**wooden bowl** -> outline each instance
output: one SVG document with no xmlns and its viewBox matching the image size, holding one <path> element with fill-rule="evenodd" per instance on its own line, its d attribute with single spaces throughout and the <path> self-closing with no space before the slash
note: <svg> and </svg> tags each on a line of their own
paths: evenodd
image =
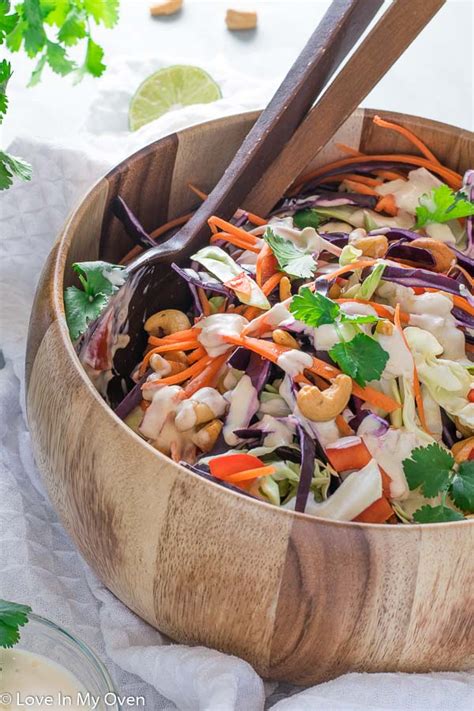
<svg viewBox="0 0 474 711">
<path fill-rule="evenodd" d="M 246 658 L 263 677 L 309 684 L 350 671 L 416 671 L 464 669 L 474 664 L 472 613 L 474 521 L 429 525 L 389 526 L 329 521 L 283 510 L 223 488 L 173 463 L 133 433 L 110 410 L 89 382 L 72 347 L 64 317 L 63 288 L 72 282 L 71 262 L 101 258 L 116 262 L 133 246 L 110 210 L 111 200 L 120 193 L 149 230 L 196 207 L 196 199 L 186 186 L 189 181 L 208 191 L 215 184 L 258 114 L 253 113 L 226 118 L 190 128 L 157 141 L 124 161 L 96 184 L 72 215 L 46 263 L 33 307 L 27 353 L 27 405 L 35 456 L 54 506 L 83 556 L 111 591 L 140 616 L 178 642 L 205 645 Z M 421 118 L 378 112 L 413 129 L 447 165 L 461 172 L 474 164 L 474 136 L 465 131 Z M 405 152 L 410 148 L 401 136 L 372 125 L 373 111 L 359 109 L 341 129 L 336 139 L 366 152 Z M 332 144 L 319 156 L 315 166 L 340 155 Z M 161 297 L 166 303 L 166 282 Z"/>
</svg>

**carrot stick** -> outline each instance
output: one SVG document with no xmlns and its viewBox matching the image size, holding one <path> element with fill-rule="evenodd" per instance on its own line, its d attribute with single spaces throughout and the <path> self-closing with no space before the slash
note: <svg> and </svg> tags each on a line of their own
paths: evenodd
<svg viewBox="0 0 474 711">
<path fill-rule="evenodd" d="M 259 247 L 256 246 L 254 242 L 248 241 L 240 238 L 234 235 L 229 234 L 224 232 L 216 232 L 209 240 L 211 244 L 217 242 L 215 241 L 223 240 L 238 247 L 258 254 L 260 251 Z"/>
<path fill-rule="evenodd" d="M 204 316 L 208 316 L 212 314 L 212 308 L 203 288 L 198 286 L 197 292 L 203 311 Z"/>
<path fill-rule="evenodd" d="M 244 471 L 221 478 L 230 483 L 236 483 L 274 474 L 276 470 L 274 466 L 268 465 Z"/>
<path fill-rule="evenodd" d="M 257 226 L 262 226 L 267 224 L 267 220 L 253 213 L 249 212 L 243 208 L 237 208 L 246 214 L 248 221 Z M 208 195 L 202 191 L 192 184 L 188 183 L 188 187 L 199 197 L 203 200 L 207 199 Z"/>
<path fill-rule="evenodd" d="M 424 406 L 419 378 L 415 361 L 412 355 L 413 363 L 413 379 L 415 399 L 418 411 L 420 422 L 423 428 L 427 434 L 432 435 L 427 425 L 424 409 Z M 411 354 L 401 323 L 400 312 L 400 306 L 398 303 L 395 308 L 394 321 L 396 327 L 400 333 L 406 347 Z"/>
<path fill-rule="evenodd" d="M 354 435 L 354 433 L 352 429 L 341 414 L 336 416 L 335 421 L 340 433 L 341 437 Z"/>
<path fill-rule="evenodd" d="M 440 166 L 441 164 L 434 154 L 431 151 L 414 133 L 407 128 L 386 120 L 376 115 L 373 119 L 374 124 L 380 127 L 390 129 L 398 133 L 403 136 L 419 150 L 427 159 Z"/>
<path fill-rule="evenodd" d="M 334 183 L 339 183 L 343 181 L 350 181 L 371 187 L 375 187 L 380 185 L 384 182 L 379 179 L 366 176 L 360 175 L 356 173 L 344 173 L 340 174 L 326 177 L 321 180 L 321 183 L 329 184 Z"/>
<path fill-rule="evenodd" d="M 335 146 L 340 150 L 352 156 L 364 156 L 365 154 L 352 147 L 349 146 L 343 143 L 336 143 Z"/>
<path fill-rule="evenodd" d="M 206 350 L 201 346 L 192 351 L 187 357 L 188 363 L 189 364 L 191 364 L 199 360 L 205 355 L 206 355 Z"/>
<path fill-rule="evenodd" d="M 373 196 L 378 196 L 378 194 L 373 188 L 358 181 L 354 180 L 349 180 L 345 178 L 343 182 L 351 191 L 359 194 L 363 194 Z"/>
<path fill-rule="evenodd" d="M 462 178 L 458 173 L 447 168 L 434 163 L 426 158 L 407 154 L 377 154 L 360 157 L 355 156 L 338 160 L 310 172 L 302 176 L 291 188 L 291 193 L 300 189 L 306 182 L 322 176 L 328 172 L 363 162 L 378 162 L 385 161 L 397 163 L 402 163 L 424 167 L 444 178 L 445 182 L 453 189 L 459 190 L 462 184 Z"/>
<path fill-rule="evenodd" d="M 204 387 L 214 387 L 218 374 L 228 357 L 228 353 L 224 353 L 224 354 L 215 358 L 212 358 L 205 363 L 205 367 L 199 373 L 199 370 L 194 374 L 192 380 L 185 386 L 184 391 L 185 397 L 189 397 L 198 390 Z M 201 359 L 198 363 L 203 363 L 205 359 Z"/>
<path fill-rule="evenodd" d="M 374 170 L 374 174 L 383 179 L 389 181 L 398 180 L 400 179 L 405 181 L 408 179 L 403 175 L 395 171 L 383 170 Z"/>
<path fill-rule="evenodd" d="M 330 273 L 324 275 L 320 277 L 320 279 L 331 280 L 344 274 L 358 269 L 362 269 L 366 267 L 373 266 L 377 261 L 373 259 L 364 259 L 344 266 Z"/>
<path fill-rule="evenodd" d="M 392 194 L 388 194 L 383 196 L 379 199 L 375 208 L 375 211 L 380 212 L 384 212 L 391 216 L 395 216 L 398 215 L 398 208 L 396 204 L 394 196 Z"/>
<path fill-rule="evenodd" d="M 223 231 L 230 234 L 240 238 L 255 245 L 258 244 L 257 237 L 246 231 L 216 216 L 209 217 L 208 223 L 211 228 L 218 228 Z"/>
<path fill-rule="evenodd" d="M 145 354 L 138 372 L 139 376 L 142 377 L 145 373 L 152 355 L 172 351 L 193 349 L 199 347 L 200 343 L 196 340 L 194 341 L 185 341 L 173 344 L 166 344 L 152 349 Z"/>
<path fill-rule="evenodd" d="M 263 285 L 262 288 L 263 293 L 267 296 L 278 286 L 284 274 L 283 272 L 277 272 L 267 279 Z"/>
<path fill-rule="evenodd" d="M 181 216 L 173 219 L 162 225 L 151 232 L 150 236 L 152 239 L 156 239 L 160 236 L 168 231 L 174 227 L 181 225 L 185 223 L 193 216 L 194 212 L 191 212 Z"/>
<path fill-rule="evenodd" d="M 383 496 L 377 500 L 358 515 L 352 520 L 356 522 L 373 523 L 385 523 L 394 513 L 389 501 Z"/>
<path fill-rule="evenodd" d="M 213 457 L 209 463 L 210 473 L 217 478 L 226 478 L 231 475 L 257 468 L 265 466 L 263 461 L 255 456 L 242 452 L 243 453 L 225 454 L 219 456 Z"/>
<path fill-rule="evenodd" d="M 142 387 L 142 390 L 153 390 L 165 385 L 170 385 L 179 384 L 200 373 L 212 359 L 207 355 L 189 367 L 182 371 L 173 375 L 162 378 L 158 380 L 145 382 Z"/>
<path fill-rule="evenodd" d="M 148 341 L 149 345 L 159 346 L 170 343 L 175 343 L 180 341 L 184 341 L 191 340 L 197 336 L 195 329 L 191 328 L 171 334 L 163 337 L 149 336 Z"/>
<path fill-rule="evenodd" d="M 199 197 L 203 200 L 207 200 L 208 195 L 202 191 L 192 184 L 188 182 L 188 186 L 192 192 L 193 192 Z"/>
<path fill-rule="evenodd" d="M 262 286 L 278 269 L 278 262 L 269 245 L 265 241 L 259 252 L 256 262 L 256 281 L 259 286 Z"/>
</svg>

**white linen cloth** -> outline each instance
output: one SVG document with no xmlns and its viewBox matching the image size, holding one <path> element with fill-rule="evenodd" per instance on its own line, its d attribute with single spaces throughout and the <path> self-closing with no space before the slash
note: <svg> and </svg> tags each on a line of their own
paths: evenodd
<svg viewBox="0 0 474 711">
<path fill-rule="evenodd" d="M 222 87 L 223 99 L 212 104 L 189 107 L 168 114 L 132 135 L 127 130 L 127 109 L 130 96 L 142 78 L 161 65 L 156 59 L 118 63 L 104 78 L 83 132 L 67 145 L 38 143 L 28 137 L 16 139 L 9 151 L 25 157 L 33 163 L 34 177 L 30 184 L 18 184 L 0 196 L 0 250 L 1 288 L 0 335 L 3 358 L 0 362 L 0 597 L 31 604 L 35 611 L 57 621 L 92 646 L 105 661 L 121 694 L 145 696 L 146 708 L 155 711 L 260 711 L 270 707 L 276 711 L 371 711 L 472 710 L 474 703 L 474 676 L 468 673 L 408 674 L 351 674 L 304 691 L 290 686 L 263 682 L 247 662 L 213 650 L 174 644 L 138 618 L 108 592 L 76 552 L 45 495 L 32 455 L 24 408 L 24 360 L 28 319 L 35 288 L 43 263 L 65 219 L 96 179 L 121 159 L 147 143 L 180 128 L 223 115 L 257 108 L 265 103 L 275 87 L 233 73 L 223 64 L 206 67 Z"/>
</svg>

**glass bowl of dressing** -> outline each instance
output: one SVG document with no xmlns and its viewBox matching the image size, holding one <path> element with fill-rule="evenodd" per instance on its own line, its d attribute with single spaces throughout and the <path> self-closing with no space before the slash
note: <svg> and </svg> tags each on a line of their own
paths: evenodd
<svg viewBox="0 0 474 711">
<path fill-rule="evenodd" d="M 20 629 L 21 637 L 19 643 L 10 649 L 0 649 L 0 711 L 17 711 L 27 709 L 31 711 L 80 711 L 120 711 L 118 693 L 105 667 L 88 646 L 54 623 L 38 615 L 31 613 L 27 624 Z"/>
</svg>

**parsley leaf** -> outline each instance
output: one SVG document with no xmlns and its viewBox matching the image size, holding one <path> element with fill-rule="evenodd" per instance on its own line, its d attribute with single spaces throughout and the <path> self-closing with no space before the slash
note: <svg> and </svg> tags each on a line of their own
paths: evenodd
<svg viewBox="0 0 474 711">
<path fill-rule="evenodd" d="M 429 505 L 425 505 L 413 513 L 413 519 L 418 523 L 438 523 L 462 520 L 464 518 L 462 514 L 444 505 L 439 505 L 434 507 Z"/>
<path fill-rule="evenodd" d="M 452 480 L 451 485 L 451 496 L 456 506 L 467 513 L 474 513 L 474 460 L 461 462 L 459 467 Z"/>
<path fill-rule="evenodd" d="M 13 156 L 0 150 L 0 191 L 8 188 L 12 185 L 14 176 L 24 181 L 27 181 L 31 179 L 32 169 L 30 165 L 21 159 Z"/>
<path fill-rule="evenodd" d="M 389 354 L 381 347 L 379 343 L 369 336 L 363 333 L 358 333 L 351 341 L 338 343 L 329 350 L 329 355 L 339 366 L 343 372 L 350 376 L 361 386 L 365 386 L 366 381 L 379 380 L 389 358 Z"/>
<path fill-rule="evenodd" d="M 103 49 L 90 38 L 88 39 L 86 56 L 83 68 L 79 73 L 86 72 L 95 77 L 100 77 L 107 67 L 102 61 L 104 54 Z"/>
<path fill-rule="evenodd" d="M 58 40 L 68 46 L 73 46 L 81 39 L 87 36 L 85 14 L 76 8 L 72 8 L 67 15 L 58 32 Z"/>
<path fill-rule="evenodd" d="M 66 318 L 72 340 L 76 340 L 87 328 L 90 322 L 96 319 L 107 305 L 110 297 L 125 281 L 127 274 L 123 267 L 117 266 L 101 261 L 95 262 L 85 262 L 72 264 L 74 271 L 78 274 L 83 290 L 71 285 L 65 291 L 64 298 Z"/>
<path fill-rule="evenodd" d="M 18 21 L 18 15 L 15 13 L 10 14 L 10 2 L 0 2 L 0 44 L 3 44 L 7 35 L 13 30 L 15 26 Z"/>
<path fill-rule="evenodd" d="M 308 287 L 303 287 L 298 295 L 295 295 L 292 299 L 289 309 L 296 319 L 302 321 L 308 325 L 314 327 L 318 327 L 324 324 L 333 324 L 336 320 L 340 312 L 340 308 L 338 304 L 318 292 L 313 293 Z"/>
<path fill-rule="evenodd" d="M 449 484 L 451 471 L 455 463 L 454 459 L 451 454 L 437 443 L 433 443 L 425 447 L 419 447 L 414 449 L 409 457 L 402 462 L 405 475 L 410 489 L 414 489 L 421 487 L 422 494 L 428 498 L 435 497 L 440 491 L 446 491 Z"/>
<path fill-rule="evenodd" d="M 293 223 L 297 228 L 302 230 L 306 227 L 312 227 L 316 229 L 319 225 L 321 221 L 321 219 L 316 210 L 311 208 L 307 208 L 299 211 L 294 214 L 293 219 Z"/>
<path fill-rule="evenodd" d="M 453 219 L 457 219 L 474 215 L 474 204 L 467 200 L 465 195 L 461 191 L 454 193 L 448 186 L 444 184 L 433 190 L 430 194 L 423 195 L 419 200 L 420 206 L 416 208 L 417 221 L 416 228 L 420 228 L 427 224 L 440 223 L 444 223 Z"/>
<path fill-rule="evenodd" d="M 20 639 L 19 628 L 28 622 L 28 616 L 31 611 L 31 607 L 0 599 L 0 647 L 8 648 L 13 647 Z"/>
<path fill-rule="evenodd" d="M 62 76 L 64 76 L 70 73 L 76 68 L 76 64 L 67 57 L 65 49 L 59 44 L 47 41 L 46 59 L 51 69 L 56 73 Z"/>
<path fill-rule="evenodd" d="M 263 238 L 270 247 L 277 260 L 279 267 L 289 275 L 301 278 L 309 278 L 313 275 L 316 268 L 316 264 L 312 256 L 306 253 L 291 242 L 274 233 L 271 228 L 267 228 Z"/>
<path fill-rule="evenodd" d="M 380 320 L 378 316 L 369 314 L 347 314 L 341 310 L 340 315 L 340 319 L 342 323 L 361 324 L 366 324 L 375 323 Z"/>
<path fill-rule="evenodd" d="M 119 0 L 84 0 L 84 5 L 85 9 L 94 19 L 97 24 L 102 23 L 108 28 L 112 28 L 118 20 L 119 12 Z"/>
</svg>

